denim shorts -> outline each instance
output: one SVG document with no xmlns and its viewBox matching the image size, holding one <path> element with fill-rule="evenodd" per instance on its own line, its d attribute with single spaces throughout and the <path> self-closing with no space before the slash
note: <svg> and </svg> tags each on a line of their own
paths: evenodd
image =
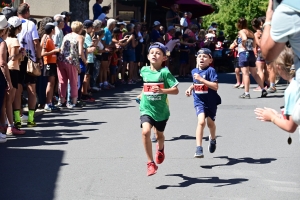
<svg viewBox="0 0 300 200">
<path fill-rule="evenodd" d="M 135 55 L 135 51 L 134 49 L 130 49 L 128 50 L 124 50 L 123 53 L 123 61 L 126 62 L 135 62 L 136 58 Z"/>
<path fill-rule="evenodd" d="M 256 67 L 256 59 L 255 55 L 253 51 L 249 51 L 248 50 L 249 54 L 250 55 L 246 56 L 246 51 L 242 52 L 240 52 L 239 55 L 239 67 Z"/>
</svg>

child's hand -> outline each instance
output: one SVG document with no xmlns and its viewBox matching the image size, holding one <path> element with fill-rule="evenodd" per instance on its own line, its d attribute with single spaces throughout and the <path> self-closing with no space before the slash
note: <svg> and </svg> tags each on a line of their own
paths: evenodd
<svg viewBox="0 0 300 200">
<path fill-rule="evenodd" d="M 185 95 L 188 97 L 190 97 L 192 93 L 192 90 L 190 88 L 185 91 Z"/>
<path fill-rule="evenodd" d="M 141 99 L 141 94 L 140 94 L 136 97 L 139 99 Z"/>
<path fill-rule="evenodd" d="M 163 93 L 163 92 L 159 86 L 152 86 L 151 91 L 155 93 Z"/>
<path fill-rule="evenodd" d="M 198 74 L 196 72 L 193 76 L 194 79 L 199 81 L 202 82 L 203 78 Z"/>
</svg>

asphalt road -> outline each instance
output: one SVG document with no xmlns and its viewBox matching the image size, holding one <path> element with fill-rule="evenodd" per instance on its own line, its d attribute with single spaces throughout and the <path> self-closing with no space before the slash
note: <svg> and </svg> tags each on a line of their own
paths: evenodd
<svg viewBox="0 0 300 200">
<path fill-rule="evenodd" d="M 256 107 L 271 107 L 277 109 L 284 104 L 283 93 L 285 88 L 284 84 L 278 86 L 278 92 L 263 99 L 259 98 L 260 93 L 251 91 L 251 99 L 239 99 L 242 90 L 232 88 L 234 80 L 234 74 L 220 74 L 219 94 L 222 98 L 222 105 L 219 106 L 216 120 L 217 130 L 217 151 L 211 155 L 207 148 L 209 131 L 205 128 L 204 147 L 204 159 L 193 159 L 195 148 L 195 132 L 197 119 L 194 111 L 192 98 L 185 97 L 184 92 L 190 83 L 187 79 L 179 85 L 180 93 L 176 96 L 169 96 L 171 115 L 165 133 L 166 138 L 165 147 L 166 158 L 163 164 L 159 166 L 157 174 L 150 177 L 146 177 L 146 157 L 142 144 L 138 105 L 134 100 L 141 90 L 141 86 L 126 86 L 110 91 L 104 91 L 97 94 L 97 103 L 88 105 L 85 109 L 78 111 L 70 111 L 66 110 L 58 113 L 43 114 L 37 118 L 38 128 L 28 129 L 26 135 L 19 137 L 10 137 L 6 143 L 0 145 L 0 200 L 73 200 L 156 199 L 171 200 L 193 199 L 300 199 L 300 146 L 298 130 L 291 136 L 293 140 L 291 145 L 287 145 L 288 134 L 271 124 L 261 122 L 255 119 L 254 111 Z M 257 85 L 252 84 L 252 89 Z"/>
</svg>

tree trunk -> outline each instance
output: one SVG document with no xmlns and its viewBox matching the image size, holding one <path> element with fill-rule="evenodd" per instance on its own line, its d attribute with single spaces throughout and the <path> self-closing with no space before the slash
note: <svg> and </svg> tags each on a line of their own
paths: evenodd
<svg viewBox="0 0 300 200">
<path fill-rule="evenodd" d="M 90 0 L 69 0 L 70 10 L 71 13 L 72 11 L 72 21 L 79 21 L 83 22 L 84 20 L 89 19 L 89 4 Z"/>
</svg>

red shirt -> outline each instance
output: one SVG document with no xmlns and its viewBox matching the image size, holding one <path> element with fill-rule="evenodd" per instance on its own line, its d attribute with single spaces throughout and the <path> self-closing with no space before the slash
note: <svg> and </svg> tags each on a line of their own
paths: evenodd
<svg viewBox="0 0 300 200">
<path fill-rule="evenodd" d="M 111 58 L 111 64 L 109 65 L 113 66 L 117 66 L 118 64 L 118 57 L 116 53 L 113 53 L 112 57 Z"/>
</svg>

